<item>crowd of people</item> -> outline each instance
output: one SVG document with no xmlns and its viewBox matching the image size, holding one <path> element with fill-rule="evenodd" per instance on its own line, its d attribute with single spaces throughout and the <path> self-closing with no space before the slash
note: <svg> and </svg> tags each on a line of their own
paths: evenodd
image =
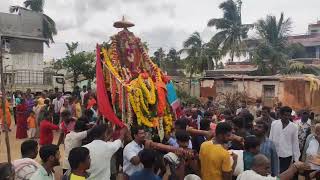
<svg viewBox="0 0 320 180">
<path fill-rule="evenodd" d="M 226 109 L 219 111 L 211 99 L 205 104 L 201 106 L 188 105 L 183 108 L 183 115 L 174 121 L 174 127 L 171 133 L 161 138 L 157 133 L 153 133 L 143 127 L 134 124 L 130 127 L 114 127 L 103 118 L 99 116 L 95 94 L 91 89 L 84 86 L 81 90 L 78 86 L 71 95 L 64 95 L 57 90 L 34 95 L 29 90 L 25 93 L 17 92 L 12 95 L 11 102 L 16 129 L 16 138 L 21 139 L 30 138 L 21 144 L 21 159 L 16 160 L 11 163 L 0 163 L 0 179 L 37 180 L 54 180 L 54 167 L 61 165 L 63 172 L 62 180 L 94 180 L 117 179 L 121 178 L 125 180 L 199 180 L 274 180 L 279 179 L 284 180 L 297 179 L 299 175 L 307 179 L 320 178 L 320 158 L 318 154 L 320 138 L 320 124 L 316 120 L 313 113 L 307 110 L 302 110 L 295 112 L 289 107 L 278 103 L 274 108 L 263 106 L 261 100 L 257 100 L 255 105 L 251 108 L 247 107 L 247 102 L 241 102 L 237 110 Z M 11 128 L 10 103 L 6 102 L 7 118 L 1 117 L 2 123 L 6 121 L 9 129 Z M 54 131 L 60 132 L 57 143 L 53 144 Z M 61 158 L 59 146 L 63 144 L 64 152 Z M 41 163 L 34 160 L 39 154 Z"/>
</svg>

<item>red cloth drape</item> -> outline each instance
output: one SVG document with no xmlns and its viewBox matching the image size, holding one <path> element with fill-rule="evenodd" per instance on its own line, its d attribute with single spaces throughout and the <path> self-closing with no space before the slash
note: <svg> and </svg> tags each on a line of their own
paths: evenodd
<svg viewBox="0 0 320 180">
<path fill-rule="evenodd" d="M 102 69 L 100 53 L 100 48 L 97 44 L 96 51 L 96 82 L 97 88 L 96 86 L 97 96 L 97 101 L 99 113 L 100 113 L 108 120 L 121 127 L 125 126 L 124 125 L 122 121 L 117 117 L 111 106 L 107 93 L 105 86 L 104 78 Z"/>
</svg>

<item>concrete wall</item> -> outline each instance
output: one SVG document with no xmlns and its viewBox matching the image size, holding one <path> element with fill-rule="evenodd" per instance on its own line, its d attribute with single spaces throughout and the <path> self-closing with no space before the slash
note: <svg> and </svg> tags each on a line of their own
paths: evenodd
<svg viewBox="0 0 320 180">
<path fill-rule="evenodd" d="M 4 35 L 19 36 L 27 36 L 32 37 L 43 38 L 43 32 L 42 34 L 43 29 L 43 25 L 42 24 L 43 20 L 42 18 L 42 14 L 30 11 L 22 10 L 20 10 L 19 14 L 0 13 L 0 34 Z"/>
<path fill-rule="evenodd" d="M 258 81 L 251 80 L 247 81 L 235 80 L 237 81 L 229 80 L 203 80 L 201 83 L 201 97 L 206 97 L 210 96 L 215 97 L 219 95 L 220 93 L 233 92 L 246 92 L 247 96 L 254 99 L 262 98 L 263 100 L 264 96 L 264 85 L 274 85 L 275 89 L 274 93 L 274 97 L 275 98 L 266 100 L 266 105 L 271 106 L 276 100 L 281 99 L 284 93 L 283 92 L 283 83 L 280 81 L 276 80 L 260 81 L 256 80 Z"/>
<path fill-rule="evenodd" d="M 320 112 L 320 90 L 312 92 L 310 90 L 310 83 L 302 79 L 293 79 L 289 80 L 254 80 L 243 81 L 239 80 L 232 81 L 224 80 L 203 80 L 201 83 L 201 97 L 206 97 L 211 96 L 216 97 L 219 93 L 219 92 L 223 93 L 229 91 L 234 92 L 238 91 L 241 92 L 245 92 L 251 98 L 257 99 L 258 98 L 262 98 L 264 105 L 273 106 L 275 102 L 279 101 L 283 104 L 291 107 L 296 110 L 306 109 L 306 108 L 316 112 Z M 275 89 L 274 93 L 274 98 L 265 98 L 264 91 L 264 85 L 274 85 Z"/>
</svg>

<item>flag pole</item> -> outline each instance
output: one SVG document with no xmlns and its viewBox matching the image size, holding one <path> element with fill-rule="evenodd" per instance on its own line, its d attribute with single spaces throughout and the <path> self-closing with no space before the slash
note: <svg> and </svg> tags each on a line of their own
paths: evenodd
<svg viewBox="0 0 320 180">
<path fill-rule="evenodd" d="M 8 132 L 9 131 L 6 114 L 6 94 L 4 82 L 3 65 L 3 55 L 2 50 L 3 52 L 2 41 L 2 37 L 0 34 L 0 67 L 1 85 L 1 93 L 2 91 L 1 102 L 2 110 L 3 114 L 2 115 L 3 119 L 2 119 L 5 135 L 5 139 L 7 154 L 7 159 L 9 164 L 11 164 L 11 155 L 10 144 Z"/>
</svg>

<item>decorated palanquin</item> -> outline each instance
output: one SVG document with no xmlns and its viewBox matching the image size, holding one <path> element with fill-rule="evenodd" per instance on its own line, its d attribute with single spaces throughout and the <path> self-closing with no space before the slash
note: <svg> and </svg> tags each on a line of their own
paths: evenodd
<svg viewBox="0 0 320 180">
<path fill-rule="evenodd" d="M 173 120 L 177 117 L 176 112 L 179 106 L 179 101 L 177 98 L 172 82 L 150 58 L 141 40 L 127 29 L 135 24 L 133 24 L 124 20 L 113 23 L 116 28 L 124 28 L 115 35 L 111 37 L 111 43 L 105 43 L 101 45 L 97 45 L 97 91 L 102 90 L 98 81 L 98 67 L 101 60 L 104 84 L 103 87 L 107 90 L 109 95 L 107 99 L 111 97 L 110 104 L 113 111 L 121 121 L 129 126 L 136 124 L 144 126 L 153 131 L 158 133 L 161 138 L 167 133 L 171 132 L 173 124 Z M 99 94 L 98 92 L 98 105 L 99 103 Z"/>
</svg>

